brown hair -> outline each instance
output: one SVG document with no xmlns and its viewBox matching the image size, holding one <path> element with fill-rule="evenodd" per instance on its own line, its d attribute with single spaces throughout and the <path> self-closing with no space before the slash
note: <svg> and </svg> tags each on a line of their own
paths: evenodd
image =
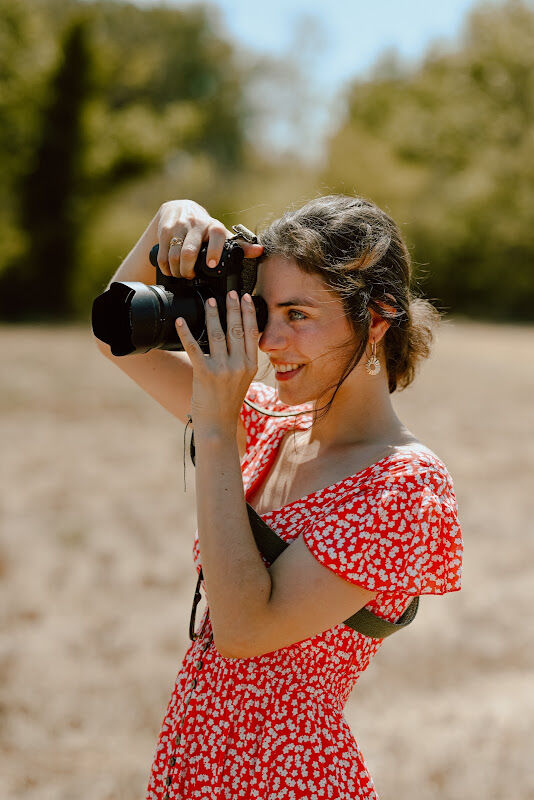
<svg viewBox="0 0 534 800">
<path fill-rule="evenodd" d="M 347 365 L 326 408 L 328 412 L 339 388 L 364 355 L 369 339 L 370 307 L 391 323 L 384 337 L 384 344 L 389 392 L 405 389 L 414 379 L 418 362 L 429 355 L 435 327 L 441 319 L 440 313 L 429 301 L 415 295 L 410 255 L 395 222 L 374 203 L 361 197 L 337 194 L 319 197 L 294 210 L 289 210 L 259 234 L 259 241 L 265 248 L 259 262 L 272 255 L 293 259 L 304 272 L 320 275 L 325 283 L 341 300 L 348 319 L 361 344 Z"/>
</svg>

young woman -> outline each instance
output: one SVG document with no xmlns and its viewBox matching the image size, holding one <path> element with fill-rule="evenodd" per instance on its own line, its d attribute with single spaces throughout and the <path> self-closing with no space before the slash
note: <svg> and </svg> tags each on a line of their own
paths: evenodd
<svg viewBox="0 0 534 800">
<path fill-rule="evenodd" d="M 208 606 L 196 637 L 185 654 L 162 726 L 148 788 L 148 800 L 177 798 L 324 799 L 376 798 L 374 785 L 342 711 L 349 694 L 383 641 L 355 631 L 343 623 L 364 606 L 382 619 L 396 622 L 416 596 L 460 590 L 462 544 L 453 484 L 445 464 L 407 429 L 392 407 L 390 394 L 411 384 L 418 361 L 428 355 L 434 326 L 440 315 L 427 301 L 412 296 L 410 257 L 395 222 L 373 203 L 358 197 L 335 195 L 317 198 L 271 224 L 260 236 L 260 245 L 243 244 L 246 257 L 259 257 L 257 292 L 268 304 L 268 322 L 260 335 L 250 299 L 227 296 L 228 335 L 223 334 L 216 307 L 205 304 L 211 355 L 203 355 L 183 319 L 175 323 L 185 352 L 159 351 L 114 359 L 106 345 L 100 349 L 181 421 L 192 417 L 196 450 L 197 531 L 193 551 L 197 574 L 202 569 Z M 165 202 L 113 279 L 154 282 L 147 253 L 157 241 L 162 271 L 191 279 L 199 247 L 208 240 L 208 263 L 217 264 L 228 230 L 192 201 Z M 289 546 L 271 563 L 259 553 L 249 522 L 246 500 Z M 276 389 L 256 381 L 258 346 L 275 368 Z M 288 414 L 270 417 L 259 409 Z"/>
</svg>

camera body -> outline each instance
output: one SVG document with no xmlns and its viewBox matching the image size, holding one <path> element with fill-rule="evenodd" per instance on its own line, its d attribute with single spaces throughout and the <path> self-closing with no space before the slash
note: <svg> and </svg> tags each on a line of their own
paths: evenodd
<svg viewBox="0 0 534 800">
<path fill-rule="evenodd" d="M 195 276 L 192 280 L 164 275 L 159 268 L 157 257 L 159 248 L 156 244 L 150 252 L 150 262 L 156 269 L 156 284 L 148 286 L 140 282 L 113 282 L 107 291 L 95 298 L 92 309 L 92 327 L 94 336 L 110 345 L 112 354 L 118 356 L 147 352 L 154 348 L 183 351 L 175 326 L 175 321 L 179 316 L 183 317 L 203 352 L 209 355 L 209 344 L 206 327 L 205 312 L 205 302 L 210 296 L 216 299 L 221 325 L 226 333 L 226 295 L 231 289 L 235 290 L 240 298 L 247 292 L 252 295 L 257 276 L 257 259 L 245 259 L 243 250 L 234 237 L 225 242 L 219 264 L 214 268 L 208 267 L 206 260 L 208 244 L 204 244 L 200 250 L 194 268 Z M 267 305 L 260 296 L 253 296 L 259 331 L 263 331 L 267 321 Z"/>
</svg>

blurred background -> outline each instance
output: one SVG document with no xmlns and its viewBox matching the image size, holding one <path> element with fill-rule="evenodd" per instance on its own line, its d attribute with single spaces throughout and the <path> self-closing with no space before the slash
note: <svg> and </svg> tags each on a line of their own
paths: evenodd
<svg viewBox="0 0 534 800">
<path fill-rule="evenodd" d="M 433 352 L 413 385 L 392 399 L 400 418 L 445 461 L 454 481 L 466 547 L 463 592 L 424 600 L 416 624 L 383 648 L 348 700 L 346 715 L 383 800 L 534 797 L 534 769 L 529 746 L 534 721 L 532 596 L 534 433 L 534 2 L 452 0 L 439 6 L 412 1 L 273 0 L 264 5 L 228 0 L 208 4 L 54 0 L 0 0 L 0 330 L 2 463 L 0 565 L 3 633 L 0 654 L 0 752 L 5 798 L 120 800 L 144 796 L 155 742 L 177 670 L 189 643 L 187 632 L 196 577 L 191 554 L 195 524 L 194 473 L 187 465 L 187 493 L 183 491 L 183 427 L 97 352 L 90 329 L 90 307 L 164 200 L 192 197 L 228 226 L 240 222 L 256 231 L 287 209 L 321 193 L 358 193 L 375 201 L 397 220 L 413 256 L 415 284 L 444 314 Z"/>
</svg>

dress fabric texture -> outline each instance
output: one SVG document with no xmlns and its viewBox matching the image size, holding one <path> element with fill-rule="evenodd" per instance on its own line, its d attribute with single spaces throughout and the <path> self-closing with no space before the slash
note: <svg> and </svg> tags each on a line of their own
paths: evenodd
<svg viewBox="0 0 534 800">
<path fill-rule="evenodd" d="M 250 658 L 224 658 L 214 646 L 208 606 L 195 628 L 200 637 L 190 644 L 180 668 L 159 735 L 146 800 L 239 800 L 356 800 L 377 800 L 375 786 L 342 710 L 354 686 L 383 642 L 353 631 L 343 623 L 290 646 Z M 415 595 L 442 594 L 460 590 L 462 551 L 462 539 L 452 478 L 439 458 L 424 445 L 407 445 L 368 468 L 261 517 L 288 543 L 302 535 L 309 550 L 320 563 L 346 580 L 378 593 L 367 608 L 390 621 L 396 621 Z M 251 383 L 246 398 L 271 411 L 307 411 L 302 416 L 283 418 L 269 417 L 243 404 L 241 415 L 247 434 L 247 451 L 240 463 L 247 500 L 269 472 L 285 432 L 311 427 L 311 406 L 289 407 L 279 402 L 277 390 L 258 382 Z M 201 564 L 197 530 L 192 550 L 198 576 Z"/>
</svg>

